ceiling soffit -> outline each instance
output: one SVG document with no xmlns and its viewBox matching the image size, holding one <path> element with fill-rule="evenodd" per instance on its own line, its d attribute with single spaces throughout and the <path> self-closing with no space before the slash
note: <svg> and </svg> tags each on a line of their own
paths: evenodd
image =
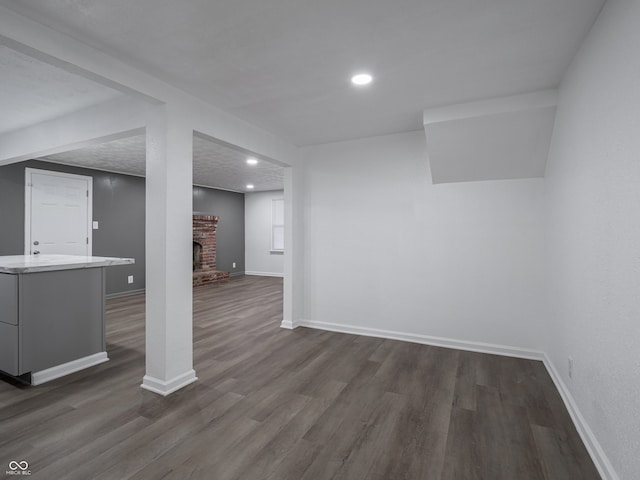
<svg viewBox="0 0 640 480">
<path fill-rule="evenodd" d="M 446 183 L 543 177 L 544 173 L 555 119 L 557 91 L 543 91 L 530 94 L 488 100 L 423 111 L 423 120 L 432 179 L 432 183 Z"/>
</svg>

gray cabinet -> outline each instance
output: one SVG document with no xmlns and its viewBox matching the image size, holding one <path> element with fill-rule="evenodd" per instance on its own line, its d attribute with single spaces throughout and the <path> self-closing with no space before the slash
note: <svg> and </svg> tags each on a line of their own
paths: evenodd
<svg viewBox="0 0 640 480">
<path fill-rule="evenodd" d="M 19 370 L 18 351 L 19 345 L 18 326 L 0 322 L 0 370 L 12 375 L 20 375 Z"/>
<path fill-rule="evenodd" d="M 0 370 L 4 371 L 12 375 L 18 375 L 19 370 L 18 361 L 18 275 L 10 275 L 0 274 Z"/>
<path fill-rule="evenodd" d="M 10 375 L 18 376 L 36 385 L 109 360 L 106 353 L 104 312 L 105 268 L 110 266 L 133 264 L 133 258 L 95 257 L 64 255 L 17 255 L 13 256 L 0 256 L 0 370 Z"/>
<path fill-rule="evenodd" d="M 6 323 L 12 325 L 18 325 L 18 275 L 6 275 L 2 274 L 0 277 L 0 322 Z"/>
<path fill-rule="evenodd" d="M 18 376 L 45 370 L 105 351 L 104 312 L 104 268 L 87 268 L 81 269 L 27 273 L 0 273 L 0 370 L 11 375 Z"/>
</svg>

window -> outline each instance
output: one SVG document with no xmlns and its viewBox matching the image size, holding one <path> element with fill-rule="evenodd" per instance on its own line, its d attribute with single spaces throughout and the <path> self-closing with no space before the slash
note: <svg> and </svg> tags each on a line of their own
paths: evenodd
<svg viewBox="0 0 640 480">
<path fill-rule="evenodd" d="M 272 199 L 272 230 L 271 251 L 280 252 L 284 251 L 284 199 Z"/>
</svg>

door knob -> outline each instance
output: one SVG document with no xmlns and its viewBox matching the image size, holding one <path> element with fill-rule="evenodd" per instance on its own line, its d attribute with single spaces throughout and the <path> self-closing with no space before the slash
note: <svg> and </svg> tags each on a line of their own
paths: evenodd
<svg viewBox="0 0 640 480">
<path fill-rule="evenodd" d="M 37 250 L 32 253 L 35 255 L 40 254 L 40 251 Z"/>
</svg>

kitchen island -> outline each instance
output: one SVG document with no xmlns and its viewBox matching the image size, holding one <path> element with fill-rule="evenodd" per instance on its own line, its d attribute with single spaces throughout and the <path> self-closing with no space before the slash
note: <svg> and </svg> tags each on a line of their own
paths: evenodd
<svg viewBox="0 0 640 480">
<path fill-rule="evenodd" d="M 63 255 L 17 255 L 13 256 L 0 256 L 0 371 L 34 385 L 40 384 L 108 360 L 106 349 L 104 312 L 105 298 L 105 267 L 117 265 L 133 264 L 135 259 L 125 258 Z"/>
</svg>

